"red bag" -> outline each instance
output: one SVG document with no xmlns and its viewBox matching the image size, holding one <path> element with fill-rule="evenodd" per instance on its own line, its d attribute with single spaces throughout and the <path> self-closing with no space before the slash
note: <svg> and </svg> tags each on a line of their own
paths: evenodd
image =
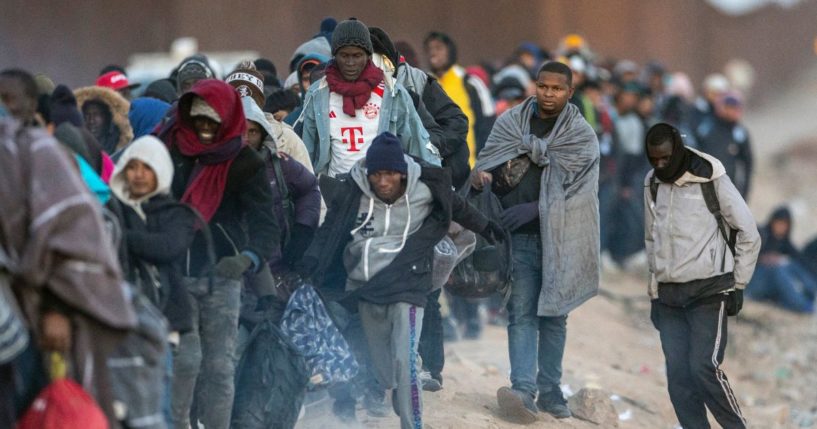
<svg viewBox="0 0 817 429">
<path fill-rule="evenodd" d="M 109 429 L 107 418 L 91 396 L 77 383 L 68 379 L 57 379 L 41 391 L 21 419 L 17 422 L 17 429 Z"/>
</svg>

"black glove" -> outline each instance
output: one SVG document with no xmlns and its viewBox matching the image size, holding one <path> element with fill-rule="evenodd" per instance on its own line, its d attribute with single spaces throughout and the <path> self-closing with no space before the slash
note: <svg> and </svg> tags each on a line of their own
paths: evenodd
<svg viewBox="0 0 817 429">
<path fill-rule="evenodd" d="M 499 242 L 504 241 L 505 235 L 504 231 L 500 225 L 493 221 L 489 221 L 485 228 L 479 234 L 490 244 L 495 245 Z"/>
<path fill-rule="evenodd" d="M 216 264 L 214 274 L 219 277 L 235 280 L 239 280 L 247 269 L 252 265 L 252 261 L 250 257 L 246 255 L 240 254 L 240 255 L 224 257 L 220 259 L 218 263 Z"/>
<path fill-rule="evenodd" d="M 539 215 L 538 202 L 530 202 L 516 205 L 504 210 L 501 215 L 501 220 L 502 226 L 510 232 L 514 231 L 520 227 L 536 219 Z"/>
<path fill-rule="evenodd" d="M 743 289 L 735 289 L 727 294 L 726 301 L 726 311 L 728 316 L 735 316 L 741 311 L 743 304 Z"/>
<path fill-rule="evenodd" d="M 653 325 L 656 330 L 659 330 L 658 323 L 658 300 L 656 299 L 651 299 L 650 319 Z"/>
</svg>

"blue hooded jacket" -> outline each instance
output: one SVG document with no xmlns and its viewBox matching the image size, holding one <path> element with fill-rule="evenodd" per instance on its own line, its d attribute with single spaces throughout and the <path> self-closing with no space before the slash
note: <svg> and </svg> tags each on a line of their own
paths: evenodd
<svg viewBox="0 0 817 429">
<path fill-rule="evenodd" d="M 171 105 L 155 98 L 141 97 L 134 99 L 131 103 L 130 110 L 128 115 L 134 134 L 134 139 L 151 133 L 156 126 L 165 116 Z"/>
</svg>

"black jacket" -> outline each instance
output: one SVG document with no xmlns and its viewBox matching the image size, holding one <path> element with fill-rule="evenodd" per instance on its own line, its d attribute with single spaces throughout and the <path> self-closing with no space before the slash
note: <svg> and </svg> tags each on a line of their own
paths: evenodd
<svg viewBox="0 0 817 429">
<path fill-rule="evenodd" d="M 345 294 L 346 274 L 343 264 L 343 255 L 357 216 L 362 192 L 352 179 L 348 179 L 337 184 L 336 198 L 328 202 L 329 208 L 324 223 L 319 229 L 300 266 L 302 274 L 308 274 L 328 299 L 335 299 L 349 305 L 359 299 L 378 304 L 389 304 L 403 302 L 425 307 L 427 293 L 431 290 L 431 276 L 434 252 L 433 248 L 446 234 L 452 220 L 471 230 L 480 232 L 487 226 L 488 219 L 471 206 L 452 190 L 449 171 L 443 169 L 423 166 L 420 181 L 429 187 L 432 195 L 434 208 L 419 230 L 409 236 L 404 247 L 388 267 L 374 275 L 367 284 L 353 292 Z"/>
<path fill-rule="evenodd" d="M 251 252 L 257 256 L 262 264 L 268 259 L 280 242 L 280 231 L 274 215 L 272 194 L 262 158 L 251 147 L 243 147 L 230 166 L 222 200 L 218 209 L 209 222 L 209 226 L 213 236 L 213 244 L 216 262 L 223 257 L 236 255 L 245 250 Z M 175 147 L 170 152 L 175 170 L 172 187 L 172 192 L 176 198 L 181 199 L 188 184 L 196 160 L 181 154 Z M 204 276 L 209 265 L 206 241 L 200 230 L 196 234 L 187 259 L 184 272 L 191 276 Z"/>
<path fill-rule="evenodd" d="M 127 260 L 122 264 L 125 269 L 128 280 L 135 284 L 140 284 L 144 293 L 161 309 L 169 322 L 171 330 L 183 333 L 193 329 L 191 297 L 182 283 L 182 264 L 195 234 L 196 215 L 191 209 L 167 196 L 156 196 L 141 204 L 146 217 L 144 221 L 129 205 L 121 204 L 120 223 L 122 227 L 123 243 Z"/>
<path fill-rule="evenodd" d="M 469 156 L 469 150 L 466 139 L 468 128 L 468 119 L 462 111 L 444 91 L 435 78 L 429 76 L 428 82 L 424 89 L 422 96 L 423 103 L 428 111 L 440 126 L 442 131 L 437 143 L 433 142 L 439 149 L 443 158 L 443 166 L 451 169 L 452 182 L 455 188 L 459 189 L 464 185 L 470 175 Z"/>
<path fill-rule="evenodd" d="M 695 130 L 696 138 L 700 150 L 717 158 L 724 166 L 728 175 L 742 196 L 746 199 L 750 190 L 750 184 L 753 168 L 753 159 L 749 135 L 747 130 L 742 124 L 727 122 L 714 115 L 709 115 L 701 122 Z"/>
</svg>

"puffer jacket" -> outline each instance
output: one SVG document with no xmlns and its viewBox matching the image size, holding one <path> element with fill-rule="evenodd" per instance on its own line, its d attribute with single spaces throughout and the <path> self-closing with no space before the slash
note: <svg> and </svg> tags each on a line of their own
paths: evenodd
<svg viewBox="0 0 817 429">
<path fill-rule="evenodd" d="M 695 280 L 707 279 L 733 272 L 736 288 L 743 289 L 752 277 L 760 247 L 760 236 L 753 215 L 738 191 L 732 183 L 720 161 L 710 155 L 688 148 L 704 160 L 673 183 L 659 182 L 656 198 L 654 202 L 650 191 L 653 169 L 646 176 L 644 184 L 645 220 L 645 241 L 650 273 L 650 297 L 657 298 L 657 283 L 685 283 Z M 700 183 L 713 182 L 723 217 L 730 229 L 737 230 L 734 258 L 719 230 L 714 216 L 707 208 Z"/>
</svg>

